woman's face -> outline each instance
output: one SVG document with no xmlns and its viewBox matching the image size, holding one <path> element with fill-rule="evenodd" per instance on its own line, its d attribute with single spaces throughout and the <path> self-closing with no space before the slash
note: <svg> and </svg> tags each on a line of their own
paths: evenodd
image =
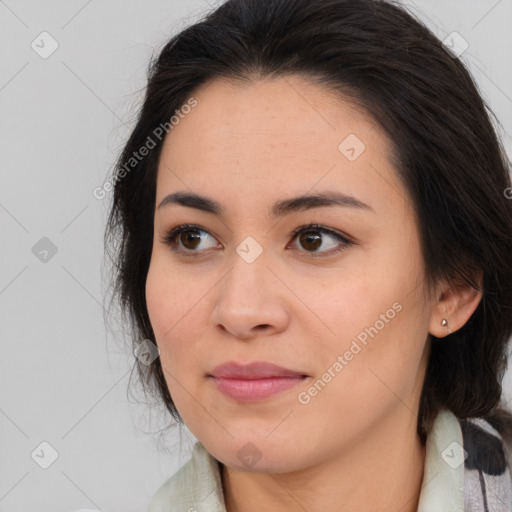
<svg viewBox="0 0 512 512">
<path fill-rule="evenodd" d="M 406 422 L 414 427 L 427 360 L 426 342 L 432 306 L 424 297 L 424 273 L 417 225 L 410 202 L 389 160 L 389 142 L 381 128 L 348 104 L 296 76 L 239 86 L 219 79 L 199 88 L 193 95 L 198 104 L 186 112 L 165 139 L 158 170 L 152 256 L 146 284 L 147 305 L 169 391 L 187 427 L 212 455 L 232 469 L 283 472 L 310 466 L 345 450 L 384 427 Z M 303 378 L 266 380 L 267 385 L 285 383 L 291 387 L 269 396 L 241 392 L 241 396 L 226 395 L 212 375 L 217 366 L 228 361 L 243 364 L 266 361 L 299 373 Z M 187 206 L 170 201 L 158 208 L 164 197 L 177 192 L 199 195 L 220 204 L 221 214 L 201 210 L 197 200 Z M 275 204 L 300 196 L 338 193 L 339 203 L 295 202 L 288 208 L 274 208 Z M 182 224 L 195 224 L 168 244 L 163 242 L 167 232 Z M 252 391 L 263 389 L 261 381 Z"/>
</svg>

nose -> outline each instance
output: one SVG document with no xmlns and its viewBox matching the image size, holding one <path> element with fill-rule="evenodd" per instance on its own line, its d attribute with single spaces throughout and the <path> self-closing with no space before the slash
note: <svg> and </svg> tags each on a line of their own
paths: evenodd
<svg viewBox="0 0 512 512">
<path fill-rule="evenodd" d="M 257 336 L 274 334 L 285 330 L 289 322 L 289 311 L 287 306 L 286 297 L 291 293 L 278 277 L 276 270 L 268 267 L 268 262 L 263 253 L 253 262 L 249 263 L 235 253 L 232 267 L 216 289 L 217 296 L 211 318 L 215 328 L 236 338 L 245 340 Z"/>
</svg>

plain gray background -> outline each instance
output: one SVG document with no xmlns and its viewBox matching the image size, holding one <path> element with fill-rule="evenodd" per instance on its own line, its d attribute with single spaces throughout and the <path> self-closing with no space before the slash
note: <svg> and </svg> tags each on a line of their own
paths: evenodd
<svg viewBox="0 0 512 512">
<path fill-rule="evenodd" d="M 150 1 L 92 0 L 40 1 L 0 0 L 0 41 L 2 52 L 0 83 L 0 133 L 2 249 L 0 283 L 0 304 L 2 324 L 2 355 L 0 359 L 0 426 L 1 432 L 0 511 L 27 511 L 50 512 L 89 510 L 132 512 L 144 510 L 156 489 L 188 459 L 194 439 L 185 428 L 181 450 L 178 428 L 171 429 L 164 438 L 154 435 L 171 421 L 157 409 L 126 395 L 134 356 L 122 344 L 122 324 L 112 320 L 116 338 L 106 331 L 102 308 L 105 286 L 102 282 L 103 234 L 109 198 L 95 200 L 92 189 L 102 185 L 131 128 L 144 91 L 147 64 L 170 37 L 215 6 L 212 0 L 154 0 Z M 468 65 L 483 95 L 504 126 L 502 135 L 509 157 L 512 152 L 512 70 L 510 65 L 512 6 L 511 0 L 417 1 L 405 3 L 443 40 L 455 30 L 470 44 L 461 59 Z M 48 58 L 42 58 L 30 44 L 46 31 L 59 46 Z M 505 400 L 512 398 L 512 379 L 508 372 L 505 383 Z M 59 456 L 46 470 L 39 466 L 51 461 L 52 448 Z M 46 51 L 51 48 L 52 41 L 44 35 Z"/>
</svg>

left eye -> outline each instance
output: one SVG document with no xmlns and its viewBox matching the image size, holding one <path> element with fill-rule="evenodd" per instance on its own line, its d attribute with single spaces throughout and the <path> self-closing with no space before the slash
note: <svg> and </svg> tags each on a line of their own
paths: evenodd
<svg viewBox="0 0 512 512">
<path fill-rule="evenodd" d="M 339 252 L 343 250 L 353 243 L 353 242 L 346 237 L 330 229 L 317 225 L 311 224 L 313 225 L 304 226 L 299 228 L 293 232 L 293 238 L 298 240 L 309 252 L 315 250 L 324 245 L 323 235 L 326 235 L 338 243 L 331 244 L 327 244 L 327 250 L 321 251 L 319 252 L 330 254 L 334 252 Z M 312 252 L 311 256 L 315 257 L 318 255 Z"/>
<path fill-rule="evenodd" d="M 296 239 L 305 249 L 309 256 L 316 257 L 338 252 L 340 252 L 354 243 L 347 237 L 333 230 L 314 224 L 301 226 L 292 233 L 292 241 Z M 200 252 L 210 248 L 215 248 L 215 243 L 209 247 L 200 248 L 201 242 L 201 234 L 205 234 L 215 240 L 208 232 L 196 225 L 187 224 L 175 227 L 165 234 L 161 241 L 163 243 L 170 246 L 173 251 L 188 256 L 198 256 Z M 325 234 L 336 242 L 335 243 L 327 244 L 327 250 L 318 251 L 318 249 L 326 245 L 324 242 Z"/>
</svg>

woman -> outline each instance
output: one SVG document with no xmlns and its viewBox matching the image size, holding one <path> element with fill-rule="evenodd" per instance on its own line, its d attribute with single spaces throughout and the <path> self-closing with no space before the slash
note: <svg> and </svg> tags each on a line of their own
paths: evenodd
<svg viewBox="0 0 512 512">
<path fill-rule="evenodd" d="M 506 366 L 506 344 L 512 332 L 512 222 L 508 162 L 473 80 L 457 56 L 400 7 L 376 0 L 230 0 L 199 22 L 172 38 L 151 66 L 146 96 L 137 124 L 119 158 L 106 240 L 114 248 L 114 289 L 132 324 L 134 345 L 156 343 L 160 356 L 137 362 L 147 388 L 156 391 L 171 415 L 198 438 L 190 461 L 163 484 L 151 501 L 148 511 L 399 511 L 510 511 L 512 506 L 510 467 L 511 414 L 500 407 L 501 382 Z"/>
</svg>

